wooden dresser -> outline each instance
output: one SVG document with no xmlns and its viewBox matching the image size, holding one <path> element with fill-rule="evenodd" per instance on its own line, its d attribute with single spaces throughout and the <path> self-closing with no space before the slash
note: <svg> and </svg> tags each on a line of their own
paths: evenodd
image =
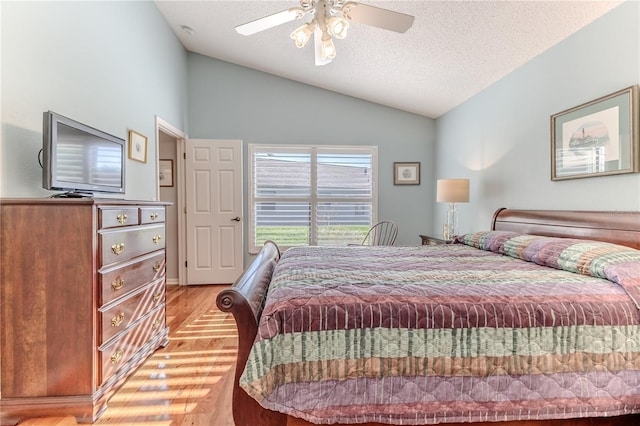
<svg viewBox="0 0 640 426">
<path fill-rule="evenodd" d="M 108 399 L 132 372 L 156 349 L 169 343 L 165 315 L 165 203 L 127 201 L 106 199 L 2 199 L 0 205 L 0 424 L 14 424 L 26 417 L 72 415 L 80 422 L 92 422 L 100 415 Z"/>
</svg>

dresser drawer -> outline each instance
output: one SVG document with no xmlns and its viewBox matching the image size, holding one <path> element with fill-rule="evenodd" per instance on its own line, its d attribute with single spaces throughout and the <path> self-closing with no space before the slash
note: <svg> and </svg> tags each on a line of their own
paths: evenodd
<svg viewBox="0 0 640 426">
<path fill-rule="evenodd" d="M 157 281 L 139 289 L 117 303 L 107 306 L 100 310 L 100 320 L 102 334 L 100 340 L 101 345 L 123 332 L 147 313 L 163 303 L 165 299 L 165 288 L 164 277 Z"/>
<path fill-rule="evenodd" d="M 163 223 L 158 225 L 146 225 L 129 229 L 125 228 L 104 231 L 100 232 L 100 254 L 101 266 L 105 266 L 117 262 L 125 261 L 134 257 L 147 253 L 165 248 L 165 228 Z"/>
<path fill-rule="evenodd" d="M 121 335 L 107 344 L 99 348 L 100 365 L 102 366 L 101 383 L 102 384 L 118 371 L 121 367 L 126 365 L 146 343 L 150 341 L 157 333 L 161 333 L 165 326 L 165 305 L 163 304 L 142 318 L 136 324 Z"/>
<path fill-rule="evenodd" d="M 104 229 L 116 227 L 130 226 L 139 224 L 138 208 L 134 207 L 105 207 L 99 207 L 99 229 Z"/>
<path fill-rule="evenodd" d="M 101 294 L 99 305 L 100 307 L 144 285 L 165 275 L 165 250 L 161 251 L 125 262 L 124 264 L 119 264 L 113 267 L 101 269 L 99 273 L 99 286 Z"/>
<path fill-rule="evenodd" d="M 165 222 L 165 207 L 141 207 L 140 210 L 140 223 L 143 224 L 158 223 Z"/>
</svg>

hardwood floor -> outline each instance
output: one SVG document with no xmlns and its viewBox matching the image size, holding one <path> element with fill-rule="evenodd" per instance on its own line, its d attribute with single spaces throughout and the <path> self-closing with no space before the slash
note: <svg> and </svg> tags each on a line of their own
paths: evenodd
<svg viewBox="0 0 640 426">
<path fill-rule="evenodd" d="M 171 426 L 195 425 L 234 426 L 231 411 L 231 400 L 237 345 L 237 334 L 235 324 L 231 315 L 218 310 L 215 304 L 216 295 L 227 286 L 167 286 L 167 322 L 170 328 L 170 342 L 168 346 L 155 352 L 124 384 L 109 401 L 108 406 L 95 425 L 126 426 Z M 63 418 L 32 419 L 21 422 L 20 426 L 66 426 L 77 425 L 73 417 Z"/>
<path fill-rule="evenodd" d="M 233 317 L 218 310 L 215 303 L 218 293 L 227 286 L 167 286 L 167 322 L 170 328 L 170 345 L 155 352 L 124 384 L 110 400 L 107 408 L 95 425 L 130 426 L 234 426 L 231 408 L 231 401 L 237 345 L 237 333 Z M 21 422 L 19 426 L 73 426 L 78 425 L 73 417 L 31 419 Z M 610 419 L 593 419 L 587 422 L 593 426 L 628 426 L 640 424 L 636 415 L 624 418 Z M 521 422 L 518 426 L 574 426 L 575 420 Z M 288 426 L 314 426 L 300 419 L 288 418 Z"/>
</svg>

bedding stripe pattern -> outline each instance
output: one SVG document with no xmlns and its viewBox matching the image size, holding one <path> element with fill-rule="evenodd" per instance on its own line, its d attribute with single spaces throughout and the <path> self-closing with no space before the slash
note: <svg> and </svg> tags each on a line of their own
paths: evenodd
<svg viewBox="0 0 640 426">
<path fill-rule="evenodd" d="M 286 250 L 276 268 L 259 326 L 258 334 L 239 384 L 263 406 L 320 424 L 379 422 L 391 424 L 429 424 L 455 422 L 543 419 L 640 413 L 640 310 L 636 304 L 640 263 L 634 250 L 577 241 L 535 240 L 525 236 L 496 231 L 467 235 L 454 245 L 413 247 L 303 247 Z"/>
</svg>

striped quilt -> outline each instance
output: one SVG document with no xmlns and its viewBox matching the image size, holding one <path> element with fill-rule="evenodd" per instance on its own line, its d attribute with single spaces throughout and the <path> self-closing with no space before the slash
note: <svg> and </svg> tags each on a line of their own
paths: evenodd
<svg viewBox="0 0 640 426">
<path fill-rule="evenodd" d="M 640 413 L 640 251 L 602 243 L 529 236 L 494 231 L 463 236 L 453 245 L 413 247 L 303 247 L 286 250 L 276 268 L 259 324 L 258 333 L 240 382 L 242 388 L 262 406 L 319 424 L 376 422 L 407 425 L 465 422 L 590 417 Z"/>
</svg>

